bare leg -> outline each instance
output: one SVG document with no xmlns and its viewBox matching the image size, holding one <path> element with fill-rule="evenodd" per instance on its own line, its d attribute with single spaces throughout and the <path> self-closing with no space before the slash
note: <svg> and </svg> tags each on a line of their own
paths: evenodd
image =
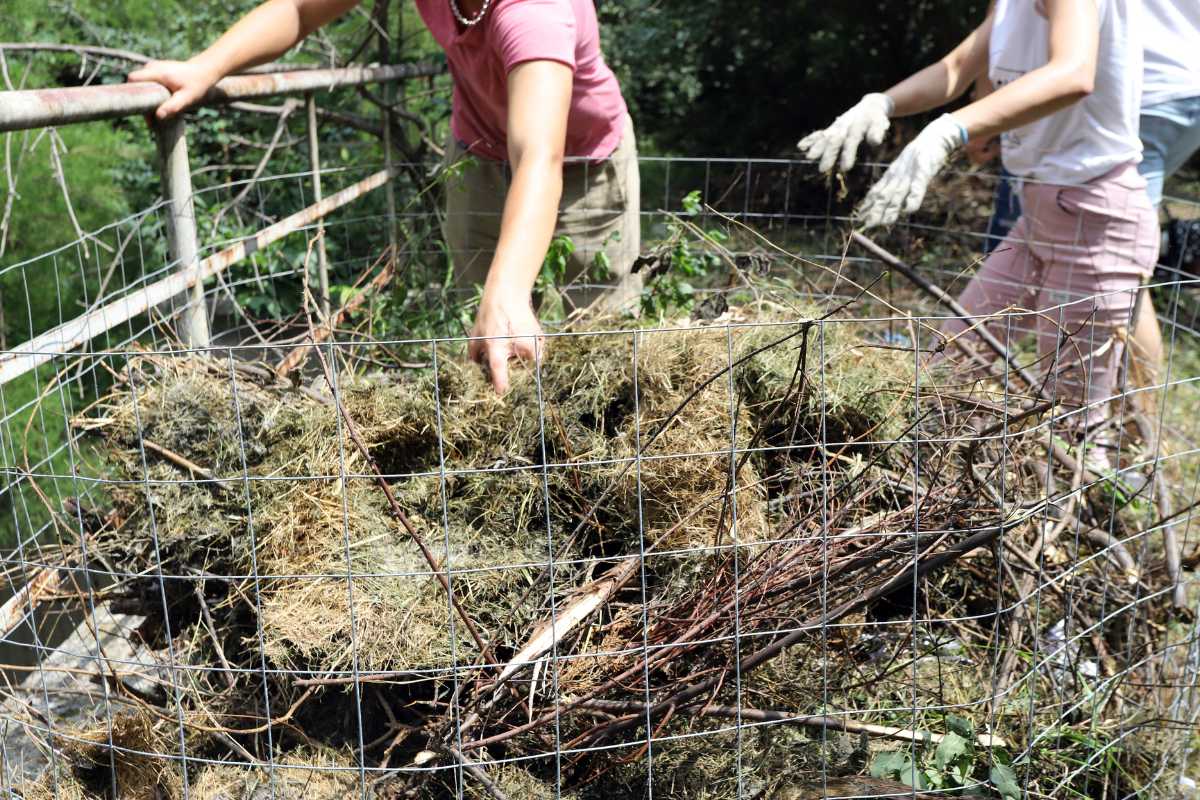
<svg viewBox="0 0 1200 800">
<path fill-rule="evenodd" d="M 1130 382 L 1135 389 L 1148 389 L 1161 384 L 1164 353 L 1162 337 L 1150 291 L 1143 288 L 1139 296 L 1131 339 L 1130 366 Z M 1152 418 L 1157 416 L 1158 391 L 1142 391 L 1137 394 L 1137 409 Z"/>
</svg>

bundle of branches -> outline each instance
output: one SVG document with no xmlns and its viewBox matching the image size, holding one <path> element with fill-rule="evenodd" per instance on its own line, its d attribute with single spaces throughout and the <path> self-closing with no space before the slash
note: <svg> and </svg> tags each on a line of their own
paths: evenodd
<svg viewBox="0 0 1200 800">
<path fill-rule="evenodd" d="M 758 306 L 727 315 L 712 325 L 609 333 L 598 319 L 551 339 L 540 367 L 520 373 L 509 396 L 498 399 L 473 365 L 444 345 L 430 352 L 431 369 L 403 376 L 359 375 L 353 351 L 322 354 L 327 384 L 303 390 L 225 358 L 133 357 L 113 393 L 75 423 L 100 436 L 112 458 L 111 507 L 84 539 L 43 558 L 104 567 L 118 577 L 102 594 L 115 609 L 142 616 L 141 637 L 170 664 L 150 691 L 114 681 L 124 736 L 115 736 L 111 717 L 71 738 L 74 770 L 43 779 L 75 784 L 84 796 L 174 797 L 186 779 L 190 797 L 253 796 L 220 789 L 229 773 L 182 776 L 178 759 L 247 764 L 246 782 L 260 781 L 266 764 L 299 763 L 380 796 L 605 796 L 653 783 L 670 797 L 740 797 L 750 780 L 768 798 L 806 771 L 825 775 L 837 766 L 822 735 L 805 746 L 795 731 L 839 729 L 917 740 L 926 735 L 890 723 L 923 707 L 972 711 L 980 748 L 1027 739 L 1033 715 L 1068 725 L 1111 701 L 1102 690 L 1070 714 L 1028 698 L 1061 689 L 1062 667 L 1016 673 L 1015 654 L 1037 651 L 1048 621 L 1104 612 L 1150 590 L 1123 549 L 1091 555 L 1087 536 L 1057 541 L 1066 527 L 1100 513 L 1079 489 L 1084 473 L 1047 456 L 1048 403 L 1011 413 L 947 359 L 928 364 L 852 322 Z M 1142 615 L 1070 643 L 1072 658 L 1094 659 L 1111 676 L 1163 644 Z M 930 679 L 920 663 L 949 639 L 958 642 L 956 680 Z M 1050 585 L 1032 614 L 1026 602 L 1034 573 Z M 1062 512 L 1050 531 L 1043 524 L 1050 503 Z M 1113 552 L 1122 553 L 1119 581 L 1112 578 Z M 937 568 L 958 561 L 951 582 Z"/>
</svg>

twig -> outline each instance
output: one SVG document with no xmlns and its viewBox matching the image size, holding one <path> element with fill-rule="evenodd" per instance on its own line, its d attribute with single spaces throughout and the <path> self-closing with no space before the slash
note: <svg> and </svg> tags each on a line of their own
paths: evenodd
<svg viewBox="0 0 1200 800">
<path fill-rule="evenodd" d="M 219 488 L 225 490 L 229 489 L 228 481 L 218 478 L 210 471 L 181 455 L 169 449 L 150 440 L 146 439 L 144 445 L 146 449 L 152 451 L 203 480 L 210 482 Z"/>
<path fill-rule="evenodd" d="M 381 272 L 339 309 L 329 324 L 318 327 L 313 330 L 310 340 L 292 349 L 275 369 L 275 375 L 280 378 L 284 377 L 301 364 L 308 353 L 316 344 L 327 339 L 340 323 L 362 306 L 371 295 L 383 289 L 392 278 L 395 260 L 390 257 L 390 252 L 386 251 L 359 277 L 359 282 L 383 261 L 387 261 Z"/>
<path fill-rule="evenodd" d="M 863 247 L 890 267 L 900 273 L 916 286 L 967 322 L 973 328 L 973 332 L 1012 368 L 1034 393 L 1046 400 L 1045 391 L 1040 384 L 1016 359 L 1008 350 L 980 321 L 976 320 L 952 297 L 942 289 L 926 279 L 895 256 L 867 237 L 856 231 L 851 233 L 851 240 Z"/>
<path fill-rule="evenodd" d="M 271 140 L 251 175 L 246 181 L 239 193 L 216 213 L 209 229 L 215 232 L 223 219 L 230 209 L 238 205 L 249 193 L 256 184 L 266 167 L 287 128 L 287 120 L 293 112 L 303 105 L 299 100 L 290 99 L 283 104 L 279 114 L 277 124 Z"/>
<path fill-rule="evenodd" d="M 706 716 L 749 720 L 757 722 L 788 722 L 821 729 L 835 729 L 850 733 L 865 733 L 869 735 L 915 742 L 938 744 L 945 738 L 943 734 L 857 722 L 841 717 L 822 715 L 798 715 L 791 712 L 719 705 L 678 709 L 678 713 L 694 716 Z M 612 712 L 645 714 L 646 704 L 627 701 L 592 700 L 584 703 L 584 707 Z M 1006 748 L 1010 745 L 1004 738 L 987 734 L 981 734 L 976 737 L 976 743 L 982 747 Z"/>
<path fill-rule="evenodd" d="M 804 640 L 812 630 L 835 622 L 870 602 L 904 587 L 964 555 L 989 544 L 1008 530 L 1025 522 L 1027 517 L 1018 517 L 981 530 L 961 542 L 916 562 L 913 566 L 906 565 L 896 575 L 819 616 L 796 625 L 792 631 L 742 659 L 739 666 L 743 675 Z M 463 751 L 494 745 L 551 722 L 563 714 L 579 708 L 609 686 L 611 681 L 578 699 L 562 705 L 530 722 L 495 735 L 463 743 Z M 652 718 L 673 706 L 680 708 L 690 705 L 719 684 L 719 676 L 683 688 L 654 705 L 648 713 Z M 645 720 L 644 715 L 637 719 L 608 726 L 605 735 Z"/>
<path fill-rule="evenodd" d="M 237 683 L 234 672 L 225 655 L 203 592 L 203 582 L 193 584 L 193 590 L 197 597 L 205 626 L 208 632 L 215 651 L 224 668 L 223 674 L 230 689 L 237 689 Z"/>
<path fill-rule="evenodd" d="M 113 253 L 113 249 L 91 234 L 84 231 L 79 222 L 74 209 L 58 149 L 60 145 L 66 150 L 65 146 L 55 128 L 50 128 L 49 135 L 50 158 L 53 174 L 61 189 L 68 217 L 78 238 L 84 241 L 84 254 L 87 256 L 86 241 L 90 240 L 109 252 Z"/>
<path fill-rule="evenodd" d="M 60 571 L 55 568 L 44 568 L 37 571 L 29 581 L 0 607 L 0 639 L 5 639 L 23 622 L 30 611 L 57 592 L 61 582 Z"/>
<path fill-rule="evenodd" d="M 456 748 L 446 747 L 446 751 L 451 755 L 463 766 L 464 770 L 472 777 L 496 800 L 509 800 L 508 796 L 492 781 L 476 762 L 470 760 Z"/>
<path fill-rule="evenodd" d="M 1083 533 L 1083 537 L 1098 547 L 1115 562 L 1122 571 L 1125 579 L 1131 583 L 1136 583 L 1140 578 L 1140 572 L 1134 560 L 1121 541 L 1106 531 L 1093 527 Z"/>
</svg>

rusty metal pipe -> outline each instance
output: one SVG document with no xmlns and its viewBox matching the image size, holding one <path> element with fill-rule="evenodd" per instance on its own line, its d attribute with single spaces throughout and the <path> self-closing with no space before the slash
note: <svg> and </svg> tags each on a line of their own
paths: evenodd
<svg viewBox="0 0 1200 800">
<path fill-rule="evenodd" d="M 317 112 L 314 95 L 310 92 L 305 96 L 308 145 L 314 202 L 320 203 L 323 199 L 319 151 Z M 317 227 L 318 275 L 321 311 L 324 319 L 328 322 L 330 311 L 330 289 L 328 271 L 328 261 L 323 220 L 318 219 Z M 392 187 L 389 182 L 389 192 Z"/>
<path fill-rule="evenodd" d="M 288 217 L 229 247 L 198 262 L 197 269 L 177 272 L 152 284 L 134 290 L 102 307 L 92 310 L 0 355 L 0 385 L 5 384 L 141 314 L 173 298 L 185 293 L 203 281 L 218 274 L 264 247 L 344 206 L 365 194 L 384 185 L 390 178 L 388 170 L 382 170 Z"/>
<path fill-rule="evenodd" d="M 169 97 L 169 92 L 158 83 L 134 83 L 6 92 L 0 93 L 0 132 L 30 129 L 147 114 L 152 112 Z M 443 64 L 407 64 L 391 66 L 362 66 L 332 69 L 317 69 L 257 75 L 241 75 L 225 78 L 209 91 L 199 105 L 211 105 L 312 91 L 325 91 L 340 87 L 386 82 L 439 74 L 445 69 Z"/>
<path fill-rule="evenodd" d="M 160 122 L 155 126 L 159 149 L 162 189 L 168 212 L 166 220 L 170 255 L 180 272 L 189 273 L 196 270 L 199 250 L 196 227 L 193 192 L 186 135 L 186 123 L 182 115 Z M 182 299 L 185 303 L 177 322 L 177 329 L 181 340 L 190 347 L 205 348 L 210 342 L 207 310 L 202 283 L 196 282 Z"/>
</svg>

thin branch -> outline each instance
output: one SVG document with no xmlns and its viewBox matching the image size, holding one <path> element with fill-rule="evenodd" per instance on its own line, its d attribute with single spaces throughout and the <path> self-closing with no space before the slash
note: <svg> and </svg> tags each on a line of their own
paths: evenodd
<svg viewBox="0 0 1200 800">
<path fill-rule="evenodd" d="M 215 233 L 218 229 L 221 222 L 230 209 L 240 204 L 254 187 L 261 176 L 287 128 L 287 120 L 293 112 L 303 105 L 299 100 L 290 99 L 283 104 L 280 111 L 275 131 L 269 144 L 250 177 L 236 196 L 216 213 L 209 229 Z"/>
</svg>

